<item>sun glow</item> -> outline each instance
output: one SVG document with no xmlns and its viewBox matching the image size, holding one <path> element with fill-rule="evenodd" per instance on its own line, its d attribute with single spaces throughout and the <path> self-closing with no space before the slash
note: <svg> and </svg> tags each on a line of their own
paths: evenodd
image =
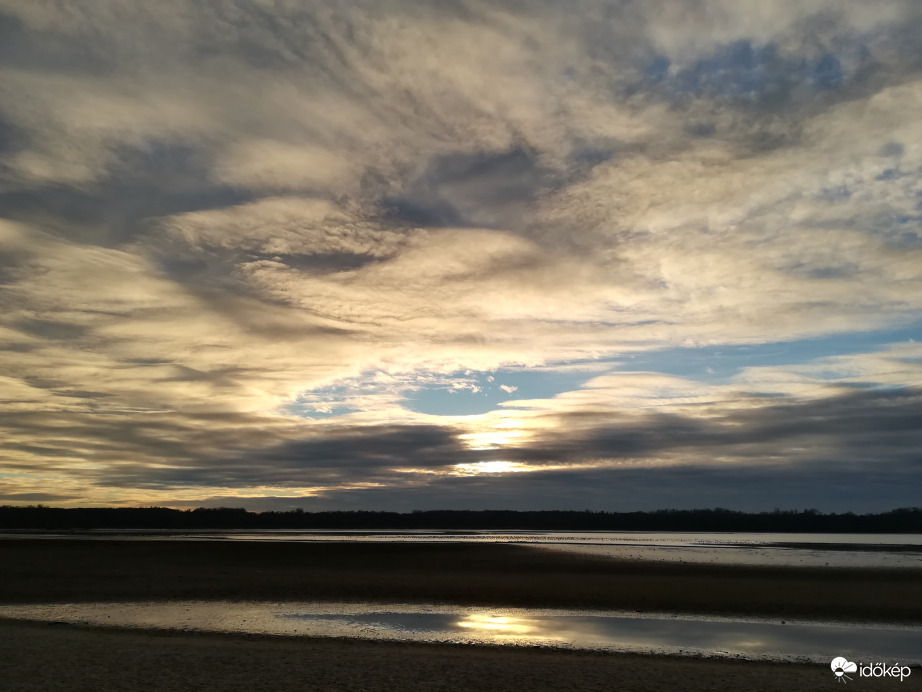
<svg viewBox="0 0 922 692">
<path fill-rule="evenodd" d="M 457 475 L 469 475 L 492 474 L 511 473 L 522 472 L 530 470 L 528 466 L 520 463 L 497 460 L 471 463 L 457 464 L 451 467 Z"/>
<path fill-rule="evenodd" d="M 523 432 L 519 430 L 511 430 L 493 429 L 490 430 L 464 434 L 458 436 L 472 449 L 480 450 L 489 449 L 493 449 L 510 444 L 514 439 L 523 437 Z"/>
<path fill-rule="evenodd" d="M 495 635 L 520 636 L 529 633 L 535 628 L 523 622 L 518 618 L 513 618 L 502 616 L 488 616 L 475 614 L 468 617 L 464 620 L 459 621 L 457 625 L 467 629 L 487 631 Z"/>
</svg>

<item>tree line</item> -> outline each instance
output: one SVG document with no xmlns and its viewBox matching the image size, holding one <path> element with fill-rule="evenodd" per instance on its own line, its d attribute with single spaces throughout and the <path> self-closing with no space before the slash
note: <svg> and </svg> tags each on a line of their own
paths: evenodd
<svg viewBox="0 0 922 692">
<path fill-rule="evenodd" d="M 0 506 L 0 529 L 67 530 L 98 529 L 162 529 L 166 530 L 229 529 L 457 530 L 678 531 L 864 533 L 922 533 L 922 507 L 901 508 L 877 514 L 825 513 L 812 509 L 749 513 L 722 508 L 685 510 L 670 509 L 641 512 L 576 511 L 450 510 L 413 511 L 408 513 L 375 511 L 336 511 L 308 512 L 303 510 L 254 512 L 241 508 L 203 508 L 180 510 L 162 507 L 112 508 L 61 508 L 38 505 L 24 506 Z"/>
</svg>

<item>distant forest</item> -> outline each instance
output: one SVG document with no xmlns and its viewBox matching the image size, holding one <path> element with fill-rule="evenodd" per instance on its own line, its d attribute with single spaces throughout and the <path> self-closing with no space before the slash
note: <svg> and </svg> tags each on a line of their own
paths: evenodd
<svg viewBox="0 0 922 692">
<path fill-rule="evenodd" d="M 368 511 L 307 512 L 300 509 L 286 512 L 250 512 L 242 508 L 204 508 L 181 510 L 160 507 L 140 508 L 58 508 L 37 505 L 33 506 L 0 506 L 0 529 L 68 530 L 109 529 L 129 530 L 136 529 L 192 530 L 203 529 L 242 529 L 447 530 L 462 531 L 466 530 L 671 531 L 868 533 L 922 533 L 922 507 L 903 508 L 877 514 L 823 513 L 813 509 L 747 513 L 727 509 L 665 510 L 641 512 L 569 511 L 514 511 L 508 510 L 462 511 L 439 510 L 404 513 Z"/>
</svg>

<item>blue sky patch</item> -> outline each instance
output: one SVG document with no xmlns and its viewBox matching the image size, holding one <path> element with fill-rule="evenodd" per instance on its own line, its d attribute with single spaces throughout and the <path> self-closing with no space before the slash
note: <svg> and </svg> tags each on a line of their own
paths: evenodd
<svg viewBox="0 0 922 692">
<path fill-rule="evenodd" d="M 796 365 L 831 356 L 854 354 L 882 350 L 888 344 L 922 339 L 922 325 L 913 325 L 891 330 L 842 334 L 814 339 L 747 345 L 727 345 L 690 348 L 678 348 L 632 354 L 623 361 L 620 371 L 653 371 L 701 381 L 714 383 L 727 380 L 747 367 Z"/>
<path fill-rule="evenodd" d="M 413 391 L 406 392 L 406 406 L 416 412 L 434 415 L 473 415 L 486 413 L 497 409 L 501 403 L 517 400 L 550 398 L 560 393 L 577 389 L 585 381 L 600 373 L 583 371 L 543 369 L 502 369 L 486 372 L 457 372 L 453 376 L 456 382 L 473 385 L 478 391 L 468 388 L 453 388 L 451 381 Z"/>
<path fill-rule="evenodd" d="M 782 56 L 774 43 L 758 46 L 746 39 L 716 48 L 712 54 L 687 66 L 674 68 L 666 56 L 654 55 L 643 70 L 645 78 L 651 88 L 660 90 L 673 97 L 701 96 L 755 102 L 769 99 L 789 100 L 795 89 L 827 90 L 843 86 L 848 77 L 839 59 L 834 53 L 828 52 L 811 59 Z"/>
</svg>

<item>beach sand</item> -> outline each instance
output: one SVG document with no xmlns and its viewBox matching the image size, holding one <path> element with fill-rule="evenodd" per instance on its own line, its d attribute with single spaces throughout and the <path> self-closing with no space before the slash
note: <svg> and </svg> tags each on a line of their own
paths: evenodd
<svg viewBox="0 0 922 692">
<path fill-rule="evenodd" d="M 169 600 L 314 601 L 320 600 L 590 608 L 691 613 L 747 614 L 783 618 L 825 618 L 922 623 L 922 588 L 917 571 L 741 567 L 655 563 L 589 557 L 509 545 L 451 544 L 334 544 L 35 539 L 0 541 L 0 603 Z M 465 646 L 113 629 L 0 620 L 0 690 L 237 690 L 806 690 L 827 688 L 836 682 L 828 666 L 525 648 Z M 861 680 L 861 690 L 894 689 L 900 682 Z"/>
</svg>

